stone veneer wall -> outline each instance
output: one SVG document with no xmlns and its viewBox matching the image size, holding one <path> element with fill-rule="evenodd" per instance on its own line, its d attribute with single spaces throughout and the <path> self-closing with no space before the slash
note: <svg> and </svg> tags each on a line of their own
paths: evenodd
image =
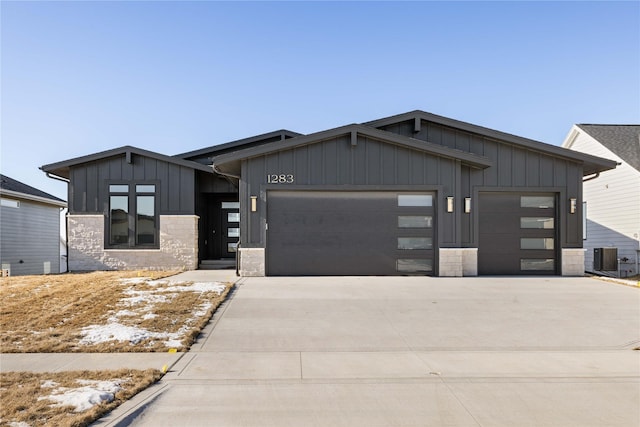
<svg viewBox="0 0 640 427">
<path fill-rule="evenodd" d="M 240 263 L 239 275 L 245 277 L 261 277 L 265 276 L 265 248 L 241 248 L 239 249 Z"/>
<path fill-rule="evenodd" d="M 439 277 L 453 277 L 474 276 L 478 276 L 477 255 L 478 248 L 439 248 Z"/>
<path fill-rule="evenodd" d="M 68 223 L 69 267 L 70 271 L 98 270 L 133 270 L 137 269 L 156 270 L 193 270 L 197 268 L 198 258 L 198 216 L 190 215 L 160 215 L 160 249 L 104 249 L 104 215 L 68 215 Z"/>
<path fill-rule="evenodd" d="M 581 248 L 575 249 L 571 249 L 563 248 L 561 256 L 561 276 L 584 276 L 585 272 L 585 253 L 586 249 Z"/>
</svg>

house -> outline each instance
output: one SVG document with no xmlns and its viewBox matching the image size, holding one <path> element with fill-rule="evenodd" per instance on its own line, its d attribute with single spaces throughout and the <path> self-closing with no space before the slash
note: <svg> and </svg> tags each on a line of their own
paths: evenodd
<svg viewBox="0 0 640 427">
<path fill-rule="evenodd" d="M 639 274 L 640 232 L 640 125 L 576 124 L 572 128 L 561 146 L 569 149 L 613 160 L 619 164 L 616 169 L 602 174 L 586 177 L 583 186 L 583 200 L 586 224 L 584 228 L 583 245 L 586 250 L 585 259 L 585 271 L 591 272 L 611 270 L 624 277 Z M 607 248 L 616 248 L 612 266 L 608 267 L 597 258 Z M 620 260 L 619 265 L 615 264 L 616 258 Z"/>
<path fill-rule="evenodd" d="M 246 276 L 279 275 L 400 275 L 465 276 L 507 274 L 583 275 L 582 222 L 582 178 L 616 167 L 613 161 L 421 111 L 414 111 L 361 124 L 353 124 L 304 135 L 286 129 L 172 156 L 126 146 L 40 167 L 44 172 L 69 181 L 69 258 L 70 270 L 168 268 L 194 269 L 210 260 L 237 258 L 239 273 Z"/>
<path fill-rule="evenodd" d="M 4 175 L 0 175 L 0 259 L 3 275 L 22 275 L 59 273 L 61 269 L 60 230 L 60 211 L 68 205 L 63 200 Z"/>
</svg>

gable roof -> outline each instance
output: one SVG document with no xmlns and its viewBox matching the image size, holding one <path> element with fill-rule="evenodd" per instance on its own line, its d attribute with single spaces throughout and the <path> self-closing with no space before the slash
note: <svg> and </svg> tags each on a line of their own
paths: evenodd
<svg viewBox="0 0 640 427">
<path fill-rule="evenodd" d="M 592 137 L 635 169 L 640 171 L 640 125 L 583 124 L 575 125 Z"/>
<path fill-rule="evenodd" d="M 199 157 L 211 157 L 215 155 L 220 155 L 229 152 L 238 147 L 243 146 L 241 147 L 255 146 L 264 144 L 295 137 L 303 135 L 302 134 L 284 129 L 275 131 L 225 143 L 212 146 L 175 155 L 174 157 L 190 160 Z"/>
<path fill-rule="evenodd" d="M 224 166 L 224 170 L 233 173 L 238 173 L 240 160 L 280 151 L 287 150 L 302 146 L 345 135 L 349 135 L 353 138 L 360 135 L 442 157 L 459 160 L 463 163 L 473 167 L 484 169 L 492 165 L 492 161 L 483 156 L 411 138 L 359 124 L 351 124 L 345 126 L 297 137 L 266 145 L 241 149 L 230 153 L 217 156 L 213 158 L 214 167 Z"/>
<path fill-rule="evenodd" d="M 63 200 L 50 194 L 28 185 L 4 175 L 0 175 L 0 194 L 10 196 L 48 203 L 62 207 L 66 207 L 66 202 Z"/>
<path fill-rule="evenodd" d="M 380 119 L 364 123 L 366 126 L 382 127 L 411 120 L 423 120 L 497 140 L 507 142 L 521 147 L 578 162 L 583 164 L 583 175 L 585 176 L 615 168 L 616 163 L 609 160 L 576 151 L 507 133 L 461 121 L 437 115 L 420 110 L 416 110 L 409 112 Z"/>
<path fill-rule="evenodd" d="M 76 165 L 89 162 L 100 160 L 111 157 L 137 155 L 147 157 L 190 168 L 206 172 L 213 173 L 211 168 L 199 163 L 153 152 L 130 146 L 125 146 L 72 159 L 64 161 L 41 166 L 40 169 L 48 173 L 64 178 L 69 179 L 69 168 Z"/>
</svg>

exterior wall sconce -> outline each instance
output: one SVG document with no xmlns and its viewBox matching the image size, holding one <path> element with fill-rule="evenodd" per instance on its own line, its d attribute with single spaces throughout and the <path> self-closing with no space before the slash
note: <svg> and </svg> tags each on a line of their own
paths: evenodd
<svg viewBox="0 0 640 427">
<path fill-rule="evenodd" d="M 464 212 L 468 214 L 469 213 L 471 212 L 471 199 L 470 197 L 466 197 L 464 200 Z"/>
<path fill-rule="evenodd" d="M 570 212 L 571 214 L 575 214 L 576 213 L 577 205 L 577 199 L 575 198 L 570 198 Z"/>
<path fill-rule="evenodd" d="M 447 197 L 447 211 L 448 213 L 452 213 L 454 210 L 454 197 Z"/>
<path fill-rule="evenodd" d="M 256 212 L 257 210 L 257 196 L 252 196 L 250 197 L 251 203 L 251 212 Z"/>
</svg>

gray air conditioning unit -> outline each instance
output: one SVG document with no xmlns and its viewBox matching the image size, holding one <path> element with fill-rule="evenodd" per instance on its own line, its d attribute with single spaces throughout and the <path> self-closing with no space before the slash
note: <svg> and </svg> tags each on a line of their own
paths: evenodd
<svg viewBox="0 0 640 427">
<path fill-rule="evenodd" d="M 606 248 L 594 248 L 594 263 L 593 263 L 595 271 L 617 271 L 618 269 L 617 248 L 608 247 Z"/>
</svg>

